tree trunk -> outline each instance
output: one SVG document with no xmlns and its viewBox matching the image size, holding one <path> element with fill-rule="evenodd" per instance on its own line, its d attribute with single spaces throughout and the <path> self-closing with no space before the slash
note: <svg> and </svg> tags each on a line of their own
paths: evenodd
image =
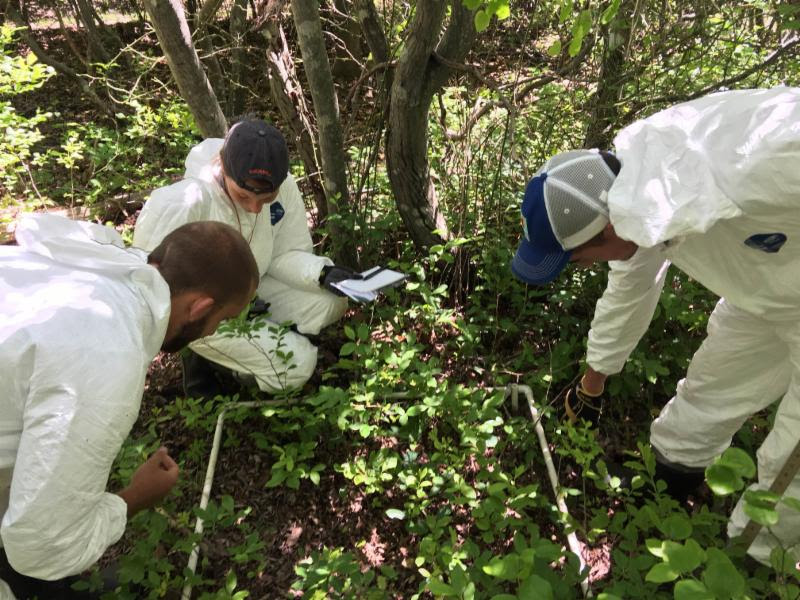
<svg viewBox="0 0 800 600">
<path fill-rule="evenodd" d="M 242 88 L 242 82 L 245 52 L 243 48 L 247 13 L 247 0 L 235 0 L 231 8 L 229 31 L 233 46 L 232 50 L 230 74 L 228 78 L 228 96 L 227 103 L 229 115 L 240 115 L 244 108 L 244 94 Z"/>
<path fill-rule="evenodd" d="M 343 137 L 339 119 L 338 105 L 322 31 L 317 0 L 291 0 L 291 5 L 298 36 L 298 41 L 303 59 L 303 65 L 310 88 L 319 130 L 319 143 L 323 174 L 323 180 L 328 202 L 328 214 L 340 213 L 347 214 L 350 208 Z M 337 253 L 344 261 L 354 264 L 356 254 L 352 236 L 337 222 L 333 222 L 334 239 L 339 248 Z"/>
<path fill-rule="evenodd" d="M 449 24 L 440 40 L 440 34 L 447 7 L 445 3 L 437 0 L 419 0 L 404 51 L 398 62 L 391 91 L 386 150 L 389 176 L 399 212 L 416 246 L 425 247 L 441 242 L 448 234 L 447 225 L 439 209 L 435 189 L 431 181 L 427 156 L 428 112 L 433 98 L 446 82 L 452 70 L 436 60 L 434 53 L 439 54 L 449 61 L 462 62 L 474 39 L 475 33 L 472 12 L 464 7 L 461 0 L 452 0 Z"/>
<path fill-rule="evenodd" d="M 629 75 L 626 71 L 625 53 L 631 31 L 630 20 L 635 2 L 628 0 L 623 0 L 620 7 L 620 16 L 612 22 L 604 33 L 604 47 L 597 89 L 591 101 L 591 114 L 584 142 L 584 147 L 606 149 L 610 147 L 614 134 L 613 129 L 619 121 L 618 103 L 621 91 Z"/>
<path fill-rule="evenodd" d="M 62 11 L 58 0 L 54 0 L 51 5 L 59 23 L 60 30 L 72 52 L 84 67 L 84 69 L 88 69 L 89 66 L 88 57 L 84 57 L 78 48 L 64 21 Z"/>
<path fill-rule="evenodd" d="M 94 16 L 90 7 L 85 0 L 72 0 L 73 6 L 79 21 L 83 24 L 87 37 L 90 57 L 90 61 L 94 59 L 104 63 L 110 62 L 110 56 L 105 47 L 94 20 Z"/>
<path fill-rule="evenodd" d="M 372 54 L 374 63 L 383 63 L 389 61 L 389 48 L 385 34 L 373 0 L 354 0 L 356 17 L 361 27 L 368 46 Z"/>
<path fill-rule="evenodd" d="M 278 24 L 276 19 L 272 19 L 267 25 L 265 35 L 267 42 L 267 56 L 270 75 L 269 80 L 272 97 L 281 115 L 291 130 L 307 175 L 317 211 L 317 217 L 322 222 L 327 216 L 327 203 L 321 175 L 321 169 L 315 151 L 313 136 L 314 128 L 312 122 L 313 117 L 305 103 L 305 97 L 296 75 L 293 62 L 283 29 Z"/>
<path fill-rule="evenodd" d="M 229 88 L 225 84 L 225 78 L 218 59 L 215 54 L 215 50 L 212 36 L 207 26 L 204 26 L 195 30 L 194 36 L 198 47 L 202 51 L 204 58 L 201 63 L 207 70 L 207 75 L 212 91 L 224 98 L 225 92 Z"/>
<path fill-rule="evenodd" d="M 222 3 L 222 0 L 206 0 L 197 14 L 195 25 L 198 29 L 207 25 L 213 20 Z"/>
<path fill-rule="evenodd" d="M 192 36 L 205 57 L 201 62 L 206 68 L 211 87 L 220 98 L 224 97 L 226 89 L 230 93 L 230 87 L 225 85 L 225 77 L 219 61 L 215 55 L 213 37 L 210 31 L 210 25 L 214 20 L 223 0 L 207 0 L 202 6 L 199 12 L 193 11 L 194 18 L 192 22 L 194 29 Z M 229 115 L 236 114 L 229 111 Z"/>
<path fill-rule="evenodd" d="M 227 129 L 225 118 L 192 43 L 187 22 L 183 13 L 181 0 L 144 0 L 144 4 L 182 96 L 187 103 L 203 136 L 208 137 L 223 137 Z"/>
<path fill-rule="evenodd" d="M 332 0 L 324 22 L 326 39 L 334 41 L 330 50 L 332 75 L 339 89 L 346 89 L 359 77 L 362 71 L 363 54 L 362 49 L 362 41 L 363 31 L 357 20 L 349 15 L 354 12 L 351 0 Z"/>
</svg>

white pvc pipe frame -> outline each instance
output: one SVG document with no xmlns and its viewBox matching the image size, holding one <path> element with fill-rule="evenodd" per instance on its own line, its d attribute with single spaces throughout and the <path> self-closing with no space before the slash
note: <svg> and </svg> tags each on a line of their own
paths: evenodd
<svg viewBox="0 0 800 600">
<path fill-rule="evenodd" d="M 547 440 L 541 422 L 541 416 L 534 404 L 533 393 L 528 385 L 509 384 L 505 389 L 505 397 L 511 398 L 513 408 L 517 409 L 519 392 L 525 396 L 545 463 L 549 479 L 559 511 L 566 517 L 565 522 L 569 521 L 569 515 L 563 492 L 559 483 Z M 256 408 L 273 405 L 285 404 L 288 400 L 270 400 L 266 401 L 235 402 L 227 404 L 220 413 L 218 418 L 199 507 L 202 511 L 207 507 L 209 499 L 222 437 L 222 431 L 226 413 L 233 409 L 244 408 Z M 584 572 L 586 566 L 581 551 L 582 547 L 574 531 L 566 535 L 569 548 L 579 560 L 580 571 Z M 187 567 L 194 575 L 199 557 L 199 545 L 195 544 L 190 555 Z M 182 590 L 182 600 L 191 600 L 192 583 L 187 583 Z M 588 588 L 588 581 L 585 576 L 580 583 L 584 597 L 589 598 L 593 595 Z M 198 516 L 195 526 L 195 534 L 203 534 L 204 520 Z M 409 398 L 410 394 L 397 393 L 388 395 L 392 398 Z M 486 391 L 494 391 L 498 388 L 486 388 Z"/>
</svg>

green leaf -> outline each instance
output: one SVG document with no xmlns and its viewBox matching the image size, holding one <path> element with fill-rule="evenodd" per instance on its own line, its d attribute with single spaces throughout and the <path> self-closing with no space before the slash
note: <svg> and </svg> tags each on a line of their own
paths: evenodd
<svg viewBox="0 0 800 600">
<path fill-rule="evenodd" d="M 753 478 L 756 473 L 756 466 L 752 458 L 744 451 L 738 448 L 728 448 L 721 456 L 718 460 L 719 463 L 731 468 L 739 475 L 744 478 Z"/>
<path fill-rule="evenodd" d="M 597 596 L 598 600 L 621 600 L 623 599 L 614 594 L 608 593 L 602 592 L 604 593 L 601 593 Z"/>
<path fill-rule="evenodd" d="M 354 353 L 356 351 L 357 345 L 352 342 L 347 342 L 341 347 L 339 355 L 342 356 L 347 356 Z"/>
<path fill-rule="evenodd" d="M 789 497 L 785 497 L 781 499 L 781 503 L 794 510 L 800 513 L 800 502 L 797 498 Z"/>
<path fill-rule="evenodd" d="M 387 516 L 392 519 L 400 520 L 405 519 L 405 512 L 402 510 L 394 508 L 390 508 L 385 511 Z"/>
<path fill-rule="evenodd" d="M 582 11 L 579 17 L 578 21 L 585 34 L 588 33 L 591 28 L 592 22 L 592 15 L 591 11 L 587 9 Z"/>
<path fill-rule="evenodd" d="M 707 548 L 708 559 L 706 568 L 703 574 L 703 581 L 710 592 L 719 598 L 732 598 L 741 596 L 744 592 L 745 586 L 745 582 L 726 554 L 720 550 L 715 548 Z"/>
<path fill-rule="evenodd" d="M 237 579 L 235 573 L 231 571 L 226 577 L 226 581 L 225 588 L 229 595 L 233 593 L 237 585 Z"/>
<path fill-rule="evenodd" d="M 781 499 L 781 497 L 775 493 L 768 490 L 761 490 L 757 489 L 755 490 L 749 490 L 745 492 L 744 497 L 745 502 L 748 502 L 761 507 L 774 507 Z"/>
<path fill-rule="evenodd" d="M 490 16 L 485 10 L 480 10 L 475 13 L 474 19 L 475 29 L 479 33 L 485 30 L 488 26 L 490 22 Z"/>
<path fill-rule="evenodd" d="M 689 520 L 681 515 L 677 514 L 673 514 L 668 517 L 657 527 L 668 537 L 675 540 L 681 540 L 686 539 L 692 534 L 692 526 Z"/>
<path fill-rule="evenodd" d="M 505 580 L 512 581 L 516 580 L 519 570 L 519 560 L 517 556 L 512 554 L 504 557 L 493 557 L 490 562 L 482 567 L 483 571 L 490 576 Z"/>
<path fill-rule="evenodd" d="M 320 477 L 319 472 L 315 471 L 311 471 L 313 472 L 308 473 L 308 477 L 315 485 L 319 485 L 320 481 Z"/>
<path fill-rule="evenodd" d="M 612 21 L 616 15 L 618 11 L 620 4 L 620 0 L 613 0 L 611 3 L 603 12 L 600 19 L 601 24 L 606 25 Z"/>
<path fill-rule="evenodd" d="M 776 495 L 765 490 L 746 491 L 743 497 L 744 501 L 744 512 L 755 522 L 768 527 L 775 525 L 778 521 L 778 514 L 775 508 L 778 498 Z"/>
<path fill-rule="evenodd" d="M 431 579 L 427 582 L 427 589 L 435 595 L 457 595 L 457 591 L 451 586 L 445 583 L 441 579 L 435 578 Z"/>
<path fill-rule="evenodd" d="M 573 11 L 572 6 L 571 0 L 562 0 L 562 1 L 559 13 L 559 23 L 564 23 L 571 16 Z"/>
<path fill-rule="evenodd" d="M 561 40 L 556 40 L 547 50 L 548 55 L 553 57 L 558 56 L 561 52 Z"/>
<path fill-rule="evenodd" d="M 650 553 L 659 558 L 664 558 L 664 554 L 663 549 L 664 542 L 661 540 L 653 538 L 649 538 L 645 540 L 645 545 Z"/>
<path fill-rule="evenodd" d="M 507 19 L 510 15 L 510 7 L 508 1 L 501 1 L 495 13 L 498 20 L 503 20 Z"/>
<path fill-rule="evenodd" d="M 585 33 L 580 31 L 574 35 L 568 47 L 568 53 L 570 57 L 575 57 L 579 53 L 582 43 L 583 38 L 585 37 Z"/>
<path fill-rule="evenodd" d="M 552 588 L 549 582 L 536 574 L 532 574 L 521 584 L 517 592 L 517 598 L 520 600 L 553 600 L 554 596 Z"/>
<path fill-rule="evenodd" d="M 707 467 L 705 474 L 706 480 L 709 486 L 715 494 L 722 496 L 728 495 L 742 489 L 744 483 L 740 475 L 732 468 L 717 462 Z"/>
<path fill-rule="evenodd" d="M 646 581 L 657 583 L 663 583 L 673 581 L 678 578 L 679 574 L 667 563 L 660 563 L 653 566 L 649 571 L 645 577 Z"/>
<path fill-rule="evenodd" d="M 702 582 L 693 579 L 679 581 L 674 588 L 674 600 L 715 600 L 716 596 L 710 592 Z"/>
<path fill-rule="evenodd" d="M 478 8 L 483 0 L 463 0 L 463 3 L 466 8 L 470 10 L 474 10 Z"/>
<path fill-rule="evenodd" d="M 705 560 L 705 554 L 703 550 L 695 540 L 689 539 L 685 545 L 671 541 L 665 541 L 663 546 L 664 556 L 669 565 L 674 569 L 680 573 L 689 573 L 695 570 Z"/>
<path fill-rule="evenodd" d="M 273 471 L 271 479 L 267 482 L 265 487 L 269 488 L 276 487 L 282 483 L 286 478 L 288 474 L 287 472 L 283 470 L 276 471 L 278 472 Z"/>
<path fill-rule="evenodd" d="M 463 600 L 474 600 L 475 596 L 476 587 L 474 582 L 470 581 L 464 588 L 462 592 L 461 591 L 461 596 Z"/>
</svg>

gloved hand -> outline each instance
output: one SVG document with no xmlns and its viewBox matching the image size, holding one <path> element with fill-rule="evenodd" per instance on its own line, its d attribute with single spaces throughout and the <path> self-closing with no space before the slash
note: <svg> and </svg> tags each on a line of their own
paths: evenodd
<svg viewBox="0 0 800 600">
<path fill-rule="evenodd" d="M 564 402 L 565 413 L 569 422 L 573 424 L 577 423 L 578 419 L 584 419 L 588 421 L 593 425 L 597 425 L 601 414 L 604 400 L 602 391 L 598 394 L 592 394 L 586 391 L 581 380 L 571 389 L 567 392 Z"/>
<path fill-rule="evenodd" d="M 322 286 L 329 291 L 339 296 L 345 296 L 345 294 L 333 286 L 332 284 L 349 279 L 363 279 L 361 274 L 347 267 L 331 265 L 322 268 L 321 274 L 319 280 Z"/>
<path fill-rule="evenodd" d="M 259 316 L 264 315 L 269 316 L 269 311 L 270 303 L 265 301 L 260 298 L 256 298 L 250 305 L 248 311 L 247 318 L 251 320 Z"/>
</svg>

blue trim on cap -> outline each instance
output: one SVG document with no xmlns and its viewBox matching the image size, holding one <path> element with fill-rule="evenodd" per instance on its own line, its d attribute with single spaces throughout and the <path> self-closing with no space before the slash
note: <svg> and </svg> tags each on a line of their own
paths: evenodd
<svg viewBox="0 0 800 600">
<path fill-rule="evenodd" d="M 553 253 L 540 253 L 534 245 L 523 239 L 511 263 L 511 270 L 515 277 L 528 284 L 539 285 L 551 282 L 560 274 L 569 262 L 572 252 L 563 250 Z"/>
<path fill-rule="evenodd" d="M 511 264 L 512 273 L 519 279 L 530 284 L 543 284 L 552 281 L 564 268 L 569 261 L 571 251 L 564 250 L 554 235 L 549 219 L 544 198 L 544 183 L 548 175 L 544 173 L 531 179 L 526 188 L 521 209 L 525 233 Z"/>
</svg>

